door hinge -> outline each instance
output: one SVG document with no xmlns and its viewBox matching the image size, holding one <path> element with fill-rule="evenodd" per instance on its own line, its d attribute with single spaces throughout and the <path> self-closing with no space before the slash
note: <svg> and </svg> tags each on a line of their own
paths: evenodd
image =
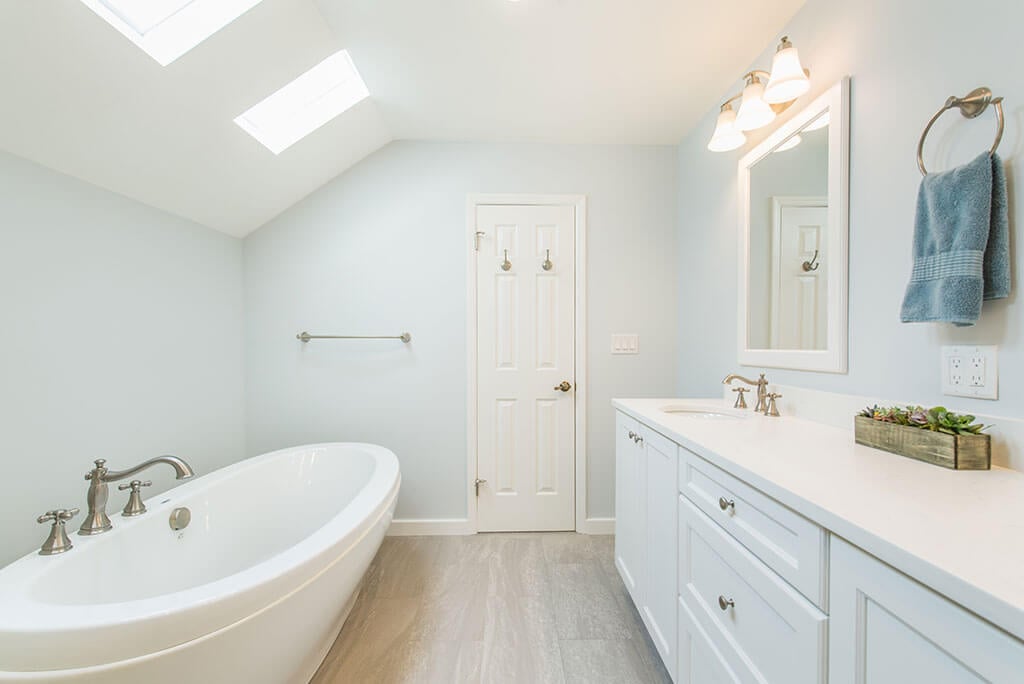
<svg viewBox="0 0 1024 684">
<path fill-rule="evenodd" d="M 487 234 L 482 231 L 476 231 L 474 235 L 474 239 L 475 251 L 480 251 L 481 239 Z"/>
<path fill-rule="evenodd" d="M 482 484 L 486 483 L 485 479 L 476 478 L 474 482 L 476 496 L 479 497 L 480 492 L 480 488 Z"/>
</svg>

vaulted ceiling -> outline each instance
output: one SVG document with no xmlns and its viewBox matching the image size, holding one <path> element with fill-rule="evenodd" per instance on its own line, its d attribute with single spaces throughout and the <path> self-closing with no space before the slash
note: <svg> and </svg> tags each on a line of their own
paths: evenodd
<svg viewBox="0 0 1024 684">
<path fill-rule="evenodd" d="M 57 170 L 232 235 L 247 234 L 392 139 L 632 144 L 676 144 L 721 96 L 792 15 L 804 0 L 519 0 L 265 0 L 180 58 L 164 68 L 77 0 L 17 0 L 0 5 L 0 79 L 4 103 L 0 110 L 0 148 Z M 277 156 L 232 123 L 236 116 L 342 47 L 349 50 L 371 96 Z"/>
</svg>

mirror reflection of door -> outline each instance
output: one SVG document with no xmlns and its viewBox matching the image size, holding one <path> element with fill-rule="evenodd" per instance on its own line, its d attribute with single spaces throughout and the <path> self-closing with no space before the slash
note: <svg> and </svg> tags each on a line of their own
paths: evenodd
<svg viewBox="0 0 1024 684">
<path fill-rule="evenodd" d="M 827 328 L 827 276 L 825 264 L 827 225 L 827 197 L 774 197 L 772 203 L 772 254 L 770 335 L 771 347 L 777 349 L 824 349 L 826 340 Z"/>
<path fill-rule="evenodd" d="M 828 293 L 826 268 L 829 252 L 827 243 L 828 185 L 828 125 L 817 120 L 778 145 L 750 167 L 747 282 L 747 348 L 754 349 L 796 350 L 825 350 L 828 342 Z"/>
</svg>

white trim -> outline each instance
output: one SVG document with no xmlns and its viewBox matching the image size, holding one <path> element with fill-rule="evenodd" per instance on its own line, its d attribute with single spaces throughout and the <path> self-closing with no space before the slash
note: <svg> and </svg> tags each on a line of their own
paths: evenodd
<svg viewBox="0 0 1024 684">
<path fill-rule="evenodd" d="M 582 534 L 587 526 L 587 460 L 586 439 L 587 393 L 586 296 L 586 195 L 506 194 L 468 194 L 467 199 L 466 219 L 468 236 L 467 250 L 467 520 L 473 531 L 479 530 L 478 509 L 473 483 L 477 476 L 477 313 L 476 281 L 477 277 L 475 240 L 476 222 L 476 207 L 483 205 L 514 205 L 573 206 L 575 210 L 575 425 L 575 480 L 573 490 L 575 502 L 575 529 Z"/>
<path fill-rule="evenodd" d="M 846 373 L 848 365 L 848 284 L 849 100 L 850 78 L 845 77 L 799 112 L 741 158 L 738 163 L 738 192 L 740 204 L 737 331 L 738 360 L 741 365 Z M 826 110 L 830 112 L 831 119 L 828 131 L 828 193 L 829 249 L 826 258 L 828 269 L 828 312 L 827 341 L 825 350 L 747 349 L 748 329 L 747 297 L 749 281 L 750 168 L 788 138 Z"/>
<path fill-rule="evenodd" d="M 615 518 L 586 518 L 583 525 L 577 525 L 577 532 L 582 534 L 595 535 L 613 535 L 615 530 Z"/>
<path fill-rule="evenodd" d="M 454 535 L 471 535 L 477 532 L 467 519 L 394 519 L 387 532 L 387 536 L 431 536 Z"/>
</svg>

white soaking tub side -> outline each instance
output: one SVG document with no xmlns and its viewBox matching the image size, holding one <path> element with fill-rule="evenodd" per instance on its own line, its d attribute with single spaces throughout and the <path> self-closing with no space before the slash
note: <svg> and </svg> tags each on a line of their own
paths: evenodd
<svg viewBox="0 0 1024 684">
<path fill-rule="evenodd" d="M 354 443 L 330 443 L 290 448 L 247 459 L 181 485 L 147 501 L 148 512 L 132 519 L 116 515 L 116 502 L 109 504 L 115 529 L 92 538 L 70 534 L 75 548 L 56 557 L 30 554 L 0 570 L 0 682 L 79 682 L 170 684 L 182 682 L 240 682 L 277 684 L 309 681 L 347 618 L 361 581 L 390 524 L 401 480 L 395 454 L 380 446 Z M 193 518 L 188 528 L 174 532 L 168 523 L 172 509 L 188 506 Z"/>
</svg>

